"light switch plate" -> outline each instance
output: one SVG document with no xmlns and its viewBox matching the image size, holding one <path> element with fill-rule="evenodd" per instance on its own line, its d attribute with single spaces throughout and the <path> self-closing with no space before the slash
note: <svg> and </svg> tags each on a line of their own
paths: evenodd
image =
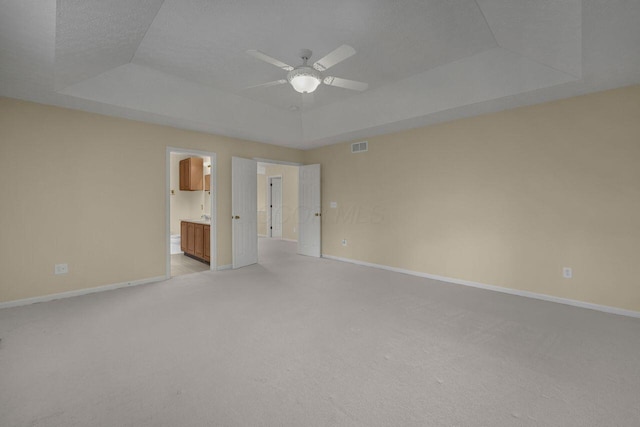
<svg viewBox="0 0 640 427">
<path fill-rule="evenodd" d="M 336 207 L 337 209 L 337 202 L 332 202 L 334 201 L 330 202 L 330 207 L 335 209 Z"/>
</svg>

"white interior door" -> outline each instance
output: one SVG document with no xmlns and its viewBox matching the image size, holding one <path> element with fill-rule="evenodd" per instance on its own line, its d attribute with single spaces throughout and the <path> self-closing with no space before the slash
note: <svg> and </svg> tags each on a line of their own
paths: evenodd
<svg viewBox="0 0 640 427">
<path fill-rule="evenodd" d="M 282 238 L 282 178 L 278 177 L 270 178 L 270 215 L 271 223 L 270 225 L 271 237 L 278 238 Z"/>
<path fill-rule="evenodd" d="M 254 160 L 232 157 L 232 238 L 233 254 L 232 265 L 234 269 L 257 263 L 258 259 L 257 250 L 257 182 L 256 175 L 258 163 Z"/>
<path fill-rule="evenodd" d="M 298 247 L 298 253 L 304 255 L 317 257 L 321 257 L 321 219 L 320 164 L 301 166 L 299 169 L 299 224 Z"/>
</svg>

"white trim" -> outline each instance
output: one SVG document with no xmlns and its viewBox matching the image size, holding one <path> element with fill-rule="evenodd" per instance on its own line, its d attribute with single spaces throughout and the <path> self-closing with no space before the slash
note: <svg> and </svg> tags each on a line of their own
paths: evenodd
<svg viewBox="0 0 640 427">
<path fill-rule="evenodd" d="M 0 309 L 28 305 L 36 303 L 43 302 L 91 294 L 106 291 L 152 283 L 167 280 L 163 275 L 155 277 L 101 286 L 47 295 L 4 302 L 0 302 Z"/>
<path fill-rule="evenodd" d="M 165 224 L 166 242 L 165 277 L 167 279 L 171 278 L 170 229 L 170 160 L 171 154 L 188 154 L 206 157 L 210 158 L 212 170 L 210 174 L 210 188 L 214 190 L 210 192 L 210 213 L 211 217 L 210 224 L 210 271 L 215 271 L 217 262 L 217 227 L 218 223 L 217 212 L 217 199 L 218 195 L 217 186 L 217 174 L 218 170 L 217 159 L 217 154 L 213 152 L 166 146 L 165 176 Z"/>
<path fill-rule="evenodd" d="M 409 275 L 462 285 L 519 296 L 552 302 L 583 308 L 619 315 L 637 318 L 640 318 L 640 311 L 636 311 L 591 303 L 527 291 L 501 287 L 493 285 L 436 275 L 377 264 L 351 259 L 322 254 L 322 257 L 327 259 L 355 264 L 363 266 L 376 268 Z"/>
<path fill-rule="evenodd" d="M 299 241 L 292 239 L 281 238 L 280 240 L 290 242 L 296 243 Z"/>
<path fill-rule="evenodd" d="M 267 238 L 268 236 L 267 235 L 259 234 L 258 233 L 258 237 Z"/>
<path fill-rule="evenodd" d="M 284 188 L 283 177 L 282 175 L 268 175 L 266 184 L 267 204 L 267 237 L 273 238 L 272 229 L 273 231 L 272 218 L 272 184 L 272 180 L 280 178 L 280 213 L 281 211 L 280 220 L 280 226 L 281 234 L 280 238 L 282 237 L 283 231 L 282 217 Z"/>
<path fill-rule="evenodd" d="M 266 229 L 267 233 L 266 237 L 272 238 L 272 230 L 270 229 L 271 219 L 271 200 L 270 181 L 270 177 L 266 174 L 265 192 L 266 206 Z"/>
<path fill-rule="evenodd" d="M 232 268 L 232 264 L 229 264 L 225 265 L 221 265 L 216 268 L 217 271 L 227 270 L 231 270 Z"/>
<path fill-rule="evenodd" d="M 304 164 L 302 163 L 292 162 L 276 160 L 255 157 L 252 159 L 258 161 L 256 162 L 264 163 L 268 163 L 284 165 L 295 166 L 301 166 Z"/>
</svg>

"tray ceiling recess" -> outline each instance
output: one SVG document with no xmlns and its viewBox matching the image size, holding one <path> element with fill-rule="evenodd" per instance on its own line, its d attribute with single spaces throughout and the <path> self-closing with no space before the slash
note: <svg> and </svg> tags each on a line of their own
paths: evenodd
<svg viewBox="0 0 640 427">
<path fill-rule="evenodd" d="M 640 2 L 627 0 L 413 0 L 398 2 L 383 0 L 275 0 L 271 2 L 188 0 L 45 0 L 41 2 L 6 0 L 0 4 L 0 95 L 13 97 L 201 131 L 301 148 L 306 148 L 388 132 L 640 82 Z M 246 52 L 261 52 L 285 65 L 300 66 L 300 48 L 310 49 L 316 59 L 344 53 L 327 71 L 314 68 L 322 78 L 311 102 L 287 83 L 287 71 Z M 341 83 L 352 80 L 367 83 L 345 91 Z"/>
</svg>

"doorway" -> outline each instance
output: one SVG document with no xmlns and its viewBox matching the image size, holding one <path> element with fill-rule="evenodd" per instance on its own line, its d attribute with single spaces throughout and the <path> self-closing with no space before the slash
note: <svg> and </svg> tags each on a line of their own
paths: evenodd
<svg viewBox="0 0 640 427">
<path fill-rule="evenodd" d="M 257 159 L 251 159 L 232 157 L 232 268 L 238 268 L 254 264 L 268 260 L 263 250 L 276 244 L 286 244 L 291 245 L 290 251 L 280 251 L 321 258 L 321 245 L 320 164 L 302 166 L 296 163 Z M 271 178 L 281 178 L 282 220 L 281 237 L 273 237 L 270 215 L 271 205 L 269 198 Z M 260 245 L 259 241 L 268 241 L 270 245 Z M 294 184 L 293 191 L 287 190 Z M 278 172 L 270 168 L 279 168 Z"/>
<path fill-rule="evenodd" d="M 299 165 L 274 163 L 264 161 L 257 163 L 257 219 L 258 223 L 257 232 L 259 238 L 282 240 L 294 243 L 298 242 L 298 210 L 299 188 L 298 184 L 299 176 Z"/>
<path fill-rule="evenodd" d="M 166 156 L 166 201 L 165 205 L 166 215 L 166 278 L 203 271 L 216 270 L 217 265 L 216 228 L 217 221 L 216 214 L 217 199 L 216 170 L 216 153 L 172 147 L 167 147 Z"/>
</svg>

